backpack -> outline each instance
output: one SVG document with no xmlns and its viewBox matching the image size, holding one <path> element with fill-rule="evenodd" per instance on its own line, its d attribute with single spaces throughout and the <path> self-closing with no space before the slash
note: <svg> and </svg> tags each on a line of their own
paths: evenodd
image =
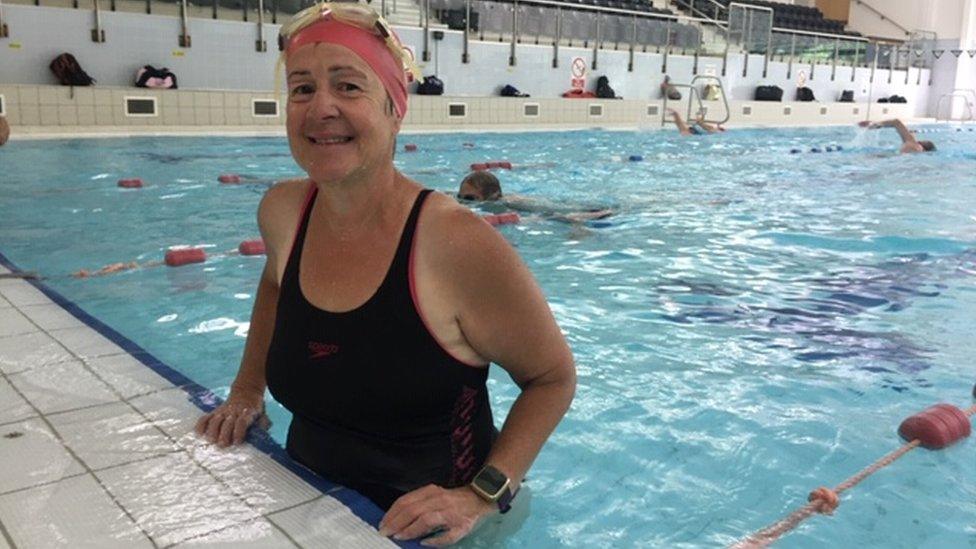
<svg viewBox="0 0 976 549">
<path fill-rule="evenodd" d="M 609 85 L 609 79 L 605 76 L 600 76 L 597 81 L 596 91 L 596 95 L 598 98 L 613 99 L 619 98 L 615 94 L 614 90 Z"/>
<path fill-rule="evenodd" d="M 150 65 L 147 65 L 137 71 L 135 86 L 146 88 L 160 88 L 177 89 L 177 77 L 167 68 L 157 69 Z"/>
<path fill-rule="evenodd" d="M 520 92 L 518 89 L 511 85 L 505 85 L 500 91 L 500 95 L 504 97 L 529 97 L 531 95 Z"/>
<path fill-rule="evenodd" d="M 815 100 L 814 93 L 810 88 L 806 87 L 799 87 L 796 91 L 796 97 L 798 101 L 805 102 L 811 102 Z"/>
<path fill-rule="evenodd" d="M 433 75 L 424 77 L 422 82 L 418 85 L 417 94 L 422 95 L 443 95 L 444 91 L 444 84 L 440 79 Z"/>
<path fill-rule="evenodd" d="M 708 101 L 714 101 L 719 100 L 721 96 L 719 87 L 715 84 L 708 84 L 704 87 L 702 99 Z"/>
<path fill-rule="evenodd" d="M 774 101 L 778 102 L 782 100 L 783 90 L 777 86 L 764 85 L 756 88 L 754 97 L 756 101 Z"/>
<path fill-rule="evenodd" d="M 854 101 L 854 90 L 844 90 L 841 95 L 839 102 L 845 102 L 849 103 Z"/>
<path fill-rule="evenodd" d="M 58 79 L 61 85 L 76 86 L 90 86 L 96 81 L 86 73 L 72 54 L 68 53 L 63 53 L 52 60 L 49 66 L 51 70 Z"/>
</svg>

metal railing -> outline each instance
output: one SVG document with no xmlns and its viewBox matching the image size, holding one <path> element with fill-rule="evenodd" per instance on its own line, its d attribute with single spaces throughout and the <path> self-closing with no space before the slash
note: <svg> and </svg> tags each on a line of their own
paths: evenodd
<svg viewBox="0 0 976 549">
<path fill-rule="evenodd" d="M 748 54 L 764 55 L 763 74 L 767 73 L 770 60 L 777 59 L 787 63 L 787 77 L 791 79 L 795 64 L 810 64 L 810 79 L 814 79 L 817 65 L 829 65 L 831 79 L 836 78 L 837 66 L 871 67 L 872 79 L 877 68 L 905 69 L 908 84 L 908 68 L 929 68 L 927 56 L 919 54 L 918 46 L 934 44 L 934 32 L 915 31 L 910 42 L 890 44 L 862 37 L 773 27 L 771 22 L 756 35 L 751 23 L 744 27 L 752 34 L 740 36 L 729 24 L 715 19 L 570 3 L 554 0 L 413 0 L 420 3 L 418 26 L 424 30 L 420 58 L 425 61 L 430 59 L 431 21 L 453 10 L 464 15 L 461 29 L 463 36 L 462 63 L 470 62 L 470 40 L 486 40 L 486 32 L 492 32 L 497 40 L 510 42 L 509 65 L 518 63 L 518 44 L 528 40 L 552 47 L 552 67 L 559 66 L 559 48 L 564 44 L 592 49 L 592 68 L 598 68 L 600 49 L 628 50 L 629 55 L 628 70 L 633 72 L 635 52 L 654 51 L 662 55 L 661 71 L 668 72 L 669 57 L 677 53 L 694 56 L 692 75 L 698 75 L 699 61 L 702 56 L 721 58 L 724 77 L 733 44 L 746 54 L 742 73 L 749 73 Z M 178 5 L 181 28 L 178 42 L 181 47 L 190 47 L 191 8 L 215 18 L 239 9 L 245 22 L 249 13 L 257 12 L 255 50 L 267 51 L 263 28 L 268 15 L 274 24 L 280 15 L 290 15 L 312 4 L 311 0 L 272 0 L 270 6 L 259 0 L 145 0 L 145 13 L 153 13 L 154 4 Z M 93 41 L 105 40 L 99 1 L 94 0 Z M 397 12 L 397 0 L 380 0 L 377 7 L 384 13 Z M 698 11 L 702 6 L 725 7 L 713 0 L 688 0 Z M 747 15 L 770 8 L 733 3 L 729 6 L 742 6 Z M 123 0 L 110 0 L 110 9 L 115 11 Z M 0 3 L 0 30 L 6 28 Z M 133 0 L 128 5 L 137 7 L 142 0 Z M 919 69 L 916 83 L 921 84 L 921 73 Z M 733 11 L 725 9 L 726 18 Z M 34 0 L 36 6 L 43 0 Z"/>
<path fill-rule="evenodd" d="M 689 91 L 687 113 L 685 119 L 690 123 L 692 119 L 693 98 L 697 100 L 698 108 L 698 112 L 704 122 L 712 124 L 724 124 L 729 120 L 731 115 L 727 97 L 722 81 L 719 77 L 711 75 L 699 75 L 694 77 L 690 84 L 669 84 L 675 88 L 685 88 Z M 713 81 L 718 87 L 725 112 L 724 118 L 720 119 L 713 119 L 705 118 L 708 112 L 707 108 L 704 104 L 697 86 L 698 82 L 708 80 Z M 667 122 L 668 105 L 669 99 L 668 94 L 666 92 L 663 96 L 662 118 L 661 122 L 662 128 Z"/>
<path fill-rule="evenodd" d="M 907 28 L 893 20 L 881 11 L 863 0 L 854 0 L 857 4 L 866 8 L 880 17 L 881 20 L 886 21 L 900 30 L 905 33 L 908 37 L 911 33 L 908 28 Z"/>
<path fill-rule="evenodd" d="M 976 104 L 976 90 L 970 89 L 960 89 L 956 88 L 951 92 L 943 94 L 940 98 L 937 104 L 936 115 L 936 122 L 943 121 L 941 114 L 944 103 L 946 99 L 950 99 L 949 110 L 945 119 L 946 122 L 957 121 L 972 121 L 974 117 L 972 106 Z M 953 107 L 955 98 L 961 98 L 968 114 L 966 117 L 957 119 L 952 117 Z M 969 98 L 972 98 L 972 103 Z"/>
</svg>

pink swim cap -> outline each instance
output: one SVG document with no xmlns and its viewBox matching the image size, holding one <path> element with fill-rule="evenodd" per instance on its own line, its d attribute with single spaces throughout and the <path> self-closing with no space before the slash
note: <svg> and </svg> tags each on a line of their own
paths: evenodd
<svg viewBox="0 0 976 549">
<path fill-rule="evenodd" d="M 326 43 L 339 45 L 348 48 L 365 62 L 379 78 L 393 102 L 398 118 L 402 120 L 407 110 L 407 80 L 403 64 L 390 50 L 383 37 L 361 28 L 332 18 L 328 13 L 315 22 L 297 32 L 289 41 L 285 52 L 289 55 L 304 45 L 316 43 Z"/>
</svg>

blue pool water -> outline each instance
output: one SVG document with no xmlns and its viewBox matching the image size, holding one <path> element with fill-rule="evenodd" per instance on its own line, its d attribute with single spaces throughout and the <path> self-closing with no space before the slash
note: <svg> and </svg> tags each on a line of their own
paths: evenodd
<svg viewBox="0 0 976 549">
<path fill-rule="evenodd" d="M 402 171 L 436 189 L 452 192 L 472 161 L 508 160 L 525 168 L 499 173 L 506 192 L 620 210 L 606 223 L 581 227 L 531 217 L 500 230 L 524 258 L 546 293 L 578 361 L 579 390 L 572 408 L 531 469 L 532 514 L 507 543 L 509 547 L 710 546 L 730 543 L 801 506 L 813 487 L 836 484 L 900 444 L 895 431 L 900 420 L 940 400 L 969 406 L 976 352 L 976 132 L 936 131 L 936 154 L 898 156 L 895 133 L 832 129 L 730 131 L 723 135 L 680 138 L 672 132 L 585 132 L 514 134 L 404 135 L 420 152 L 397 155 Z M 69 273 L 114 262 L 159 260 L 170 245 L 205 245 L 212 254 L 234 249 L 241 240 L 256 237 L 255 209 L 268 181 L 298 174 L 284 139 L 211 137 L 15 141 L 0 150 L 0 251 L 24 269 L 46 275 L 50 286 L 197 382 L 224 396 L 237 369 L 262 259 L 227 256 L 180 269 L 160 267 L 89 280 L 71 279 Z M 783 546 L 973 547 L 976 540 L 976 440 L 971 438 L 943 452 L 915 451 L 848 493 L 835 516 L 811 518 Z M 502 370 L 493 368 L 490 383 L 498 423 L 518 393 Z M 289 416 L 272 402 L 273 436 L 283 441 Z M 243 173 L 257 183 L 222 187 L 215 178 L 225 172 Z M 142 177 L 148 185 L 140 190 L 119 190 L 114 183 L 122 177 Z M 836 145 L 842 152 L 790 154 L 790 150 Z"/>
</svg>

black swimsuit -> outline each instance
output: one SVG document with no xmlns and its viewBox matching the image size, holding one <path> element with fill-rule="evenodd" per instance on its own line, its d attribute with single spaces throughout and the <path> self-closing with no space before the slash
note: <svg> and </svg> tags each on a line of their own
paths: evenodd
<svg viewBox="0 0 976 549">
<path fill-rule="evenodd" d="M 300 288 L 299 275 L 305 235 L 317 190 L 312 184 L 282 280 L 273 335 L 266 362 L 267 383 L 273 397 L 294 414 L 287 438 L 287 451 L 296 460 L 328 479 L 359 491 L 386 510 L 402 494 L 431 483 L 446 487 L 466 485 L 483 465 L 497 432 L 494 427 L 486 386 L 488 369 L 468 366 L 447 353 L 428 330 L 415 305 L 412 283 L 411 255 L 417 221 L 423 203 L 431 190 L 421 191 L 410 212 L 392 262 L 378 290 L 364 304 L 349 312 L 335 313 L 319 309 L 307 301 Z"/>
</svg>

